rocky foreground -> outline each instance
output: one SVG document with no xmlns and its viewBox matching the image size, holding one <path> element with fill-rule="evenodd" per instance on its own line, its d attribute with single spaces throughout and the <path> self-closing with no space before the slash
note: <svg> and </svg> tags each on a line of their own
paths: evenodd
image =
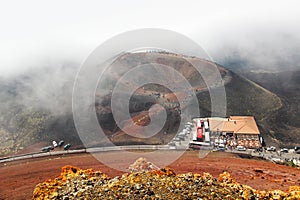
<svg viewBox="0 0 300 200">
<path fill-rule="evenodd" d="M 190 173 L 176 175 L 174 171 L 168 168 L 159 169 L 153 164 L 148 162 L 144 159 L 139 159 L 129 167 L 131 173 L 124 174 L 120 177 L 110 178 L 105 174 L 99 171 L 94 171 L 91 169 L 84 170 L 71 166 L 66 166 L 62 168 L 61 174 L 58 178 L 41 183 L 36 186 L 33 193 L 33 199 L 124 199 L 252 199 L 300 199 L 300 186 L 295 186 L 291 187 L 286 191 L 277 190 L 271 191 L 261 191 L 253 189 L 249 186 L 240 184 L 231 178 L 230 174 L 226 172 L 220 174 L 218 178 L 214 178 L 211 174 L 205 173 L 203 175 Z"/>
</svg>

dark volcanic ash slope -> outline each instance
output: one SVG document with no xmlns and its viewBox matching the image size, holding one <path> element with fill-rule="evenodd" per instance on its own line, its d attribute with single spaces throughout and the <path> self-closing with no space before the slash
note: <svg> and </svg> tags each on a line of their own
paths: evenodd
<svg viewBox="0 0 300 200">
<path fill-rule="evenodd" d="M 250 72 L 244 73 L 244 76 L 273 92 L 274 93 L 279 96 L 283 103 L 283 106 L 276 112 L 266 120 L 266 127 L 263 127 L 268 130 L 269 134 L 274 140 L 276 142 L 283 146 L 287 145 L 291 146 L 295 145 L 300 145 L 300 107 L 299 103 L 300 99 L 300 95 L 299 91 L 300 87 L 300 70 L 290 71 L 269 73 L 265 72 Z"/>
<path fill-rule="evenodd" d="M 17 151 L 31 144 L 43 141 L 49 143 L 53 140 L 57 140 L 62 139 L 75 145 L 82 145 L 76 132 L 72 116 L 71 104 L 72 102 L 72 89 L 75 76 L 78 68 L 70 64 L 55 68 L 40 68 L 37 70 L 32 70 L 25 74 L 13 77 L 13 78 L 0 80 L 0 89 L 1 97 L 0 111 L 1 115 L 0 120 L 0 128 L 1 134 L 0 138 L 1 146 L 0 154 L 5 154 Z M 114 88 L 115 83 L 129 70 L 140 64 L 147 63 L 151 61 L 172 67 L 185 77 L 193 87 L 202 88 L 197 96 L 199 100 L 201 115 L 206 116 L 210 116 L 210 102 L 209 93 L 205 90 L 206 86 L 201 76 L 195 70 L 191 64 L 186 61 L 183 56 L 174 54 L 153 52 L 145 53 L 127 53 L 119 57 L 106 72 L 106 76 L 100 82 L 100 89 L 96 95 L 96 104 L 90 106 L 96 106 L 97 114 L 100 124 L 105 130 L 107 135 L 110 137 L 120 131 L 115 124 L 110 108 L 110 95 L 108 91 Z M 235 74 L 218 65 L 220 73 L 224 80 L 227 98 L 227 115 L 254 115 L 262 127 L 272 126 L 272 121 L 264 120 L 269 118 L 274 110 L 281 106 L 281 101 L 276 95 L 246 79 Z M 168 88 L 153 84 L 149 84 L 144 87 L 145 91 L 144 95 L 137 91 L 130 100 L 130 110 L 133 117 L 139 116 L 140 114 L 147 113 L 147 109 L 153 104 L 154 97 L 146 92 L 159 92 L 167 95 L 166 99 L 168 98 L 176 101 L 176 98 L 172 97 Z M 178 113 L 168 110 L 168 119 L 163 131 L 146 142 L 151 143 L 160 144 L 166 142 L 173 137 L 172 133 L 176 131 L 180 119 Z M 125 135 L 119 134 L 119 140 L 113 142 L 123 144 L 142 144 L 146 141 L 136 140 Z M 201 63 L 208 67 L 213 64 L 208 61 L 197 58 L 188 58 Z M 151 75 L 151 71 L 144 73 L 139 72 L 135 75 L 140 78 Z M 165 75 L 171 84 L 177 81 L 172 75 Z M 129 82 L 123 85 L 131 86 Z M 171 134 L 162 134 L 165 131 Z M 102 93 L 103 89 L 107 92 Z"/>
</svg>

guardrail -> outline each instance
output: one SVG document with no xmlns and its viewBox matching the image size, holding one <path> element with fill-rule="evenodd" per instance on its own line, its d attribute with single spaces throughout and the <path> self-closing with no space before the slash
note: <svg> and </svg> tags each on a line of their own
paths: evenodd
<svg viewBox="0 0 300 200">
<path fill-rule="evenodd" d="M 23 154 L 11 156 L 3 157 L 0 158 L 0 163 L 1 161 L 2 160 L 6 160 L 14 158 L 14 159 L 18 159 L 20 157 L 24 157 L 32 155 L 38 154 L 41 152 L 37 152 L 33 153 Z"/>
<path fill-rule="evenodd" d="M 38 152 L 29 154 L 24 154 L 0 158 L 0 163 L 2 163 L 20 160 L 27 159 L 43 157 L 50 156 L 61 155 L 65 154 L 86 153 L 105 152 L 110 151 L 131 150 L 165 150 L 169 149 L 169 145 L 130 145 L 126 146 L 118 146 L 100 147 L 96 147 L 84 149 L 83 149 L 61 151 Z"/>
<path fill-rule="evenodd" d="M 59 155 L 68 154 L 81 153 L 85 153 L 86 151 L 86 149 L 77 149 L 79 150 L 75 150 L 59 151 L 42 152 L 38 152 L 29 154 L 24 154 L 18 155 L 7 157 L 0 158 L 0 163 L 4 163 L 7 162 L 20 160 L 27 159 L 43 157 L 50 156 Z"/>
</svg>

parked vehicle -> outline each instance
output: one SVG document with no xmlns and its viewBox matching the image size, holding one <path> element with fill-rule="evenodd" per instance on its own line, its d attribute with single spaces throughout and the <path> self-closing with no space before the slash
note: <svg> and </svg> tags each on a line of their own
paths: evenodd
<svg viewBox="0 0 300 200">
<path fill-rule="evenodd" d="M 288 153 L 290 151 L 286 148 L 283 148 L 279 151 L 282 153 Z"/>
<path fill-rule="evenodd" d="M 58 146 L 61 147 L 64 143 L 64 141 L 62 139 L 60 142 L 59 140 Z"/>
<path fill-rule="evenodd" d="M 43 152 L 49 152 L 50 150 L 46 147 L 44 147 L 40 150 Z"/>
<path fill-rule="evenodd" d="M 64 150 L 69 150 L 71 146 L 71 144 L 67 143 L 69 144 L 64 145 Z"/>
<path fill-rule="evenodd" d="M 191 129 L 192 126 L 188 124 L 187 125 L 186 123 L 185 128 L 187 128 Z"/>
<path fill-rule="evenodd" d="M 54 147 L 52 146 L 47 146 L 45 147 L 44 147 L 40 150 L 43 152 L 49 152 L 49 151 L 54 149 Z"/>
<path fill-rule="evenodd" d="M 181 132 L 178 134 L 176 135 L 180 135 L 185 137 L 190 133 L 188 132 Z"/>
<path fill-rule="evenodd" d="M 56 148 L 58 145 L 56 141 L 53 141 L 52 143 L 54 148 Z"/>
<path fill-rule="evenodd" d="M 294 149 L 295 153 L 300 154 L 300 146 L 296 146 Z"/>
<path fill-rule="evenodd" d="M 260 147 L 261 148 L 257 148 L 252 151 L 255 153 L 263 152 L 263 149 Z"/>
<path fill-rule="evenodd" d="M 186 130 L 190 131 L 191 129 L 191 127 L 185 127 L 184 131 L 185 130 Z"/>
<path fill-rule="evenodd" d="M 276 151 L 276 147 L 272 146 L 268 147 L 267 146 L 267 151 L 271 151 L 275 152 Z"/>
<path fill-rule="evenodd" d="M 243 146 L 237 146 L 237 151 L 246 151 L 246 148 Z"/>
<path fill-rule="evenodd" d="M 172 146 L 176 146 L 175 142 L 171 142 L 167 145 Z"/>
<path fill-rule="evenodd" d="M 181 140 L 183 140 L 184 142 L 185 138 L 185 135 L 178 135 L 177 137 Z"/>
<path fill-rule="evenodd" d="M 219 151 L 223 152 L 227 149 L 223 148 L 216 148 L 212 150 L 215 152 L 219 152 Z"/>
</svg>

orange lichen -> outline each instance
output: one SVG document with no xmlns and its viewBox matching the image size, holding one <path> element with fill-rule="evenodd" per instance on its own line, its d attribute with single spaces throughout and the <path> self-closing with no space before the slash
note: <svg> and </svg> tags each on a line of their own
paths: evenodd
<svg viewBox="0 0 300 200">
<path fill-rule="evenodd" d="M 67 165 L 63 167 L 60 176 L 53 180 L 48 180 L 43 183 L 38 184 L 34 190 L 33 195 L 33 199 L 61 199 L 64 197 L 71 199 L 76 199 L 83 197 L 87 199 L 100 196 L 104 198 L 117 198 L 121 197 L 126 198 L 130 195 L 134 194 L 138 197 L 143 197 L 143 195 L 158 195 L 153 199 L 159 199 L 163 197 L 178 198 L 188 197 L 192 199 L 200 197 L 214 198 L 217 197 L 228 198 L 232 194 L 238 199 L 250 199 L 254 198 L 259 199 L 300 199 L 300 186 L 293 186 L 284 192 L 280 190 L 266 191 L 256 190 L 248 186 L 237 183 L 227 171 L 220 174 L 218 179 L 214 178 L 210 173 L 203 173 L 203 175 L 189 173 L 176 175 L 174 171 L 169 168 L 165 168 L 158 170 L 135 172 L 111 179 L 106 175 L 99 171 L 95 171 L 91 169 L 83 170 L 77 167 Z M 184 192 L 170 193 L 169 190 L 178 191 L 185 189 Z"/>
<path fill-rule="evenodd" d="M 223 173 L 219 175 L 219 181 L 222 182 L 228 182 L 226 183 L 231 182 L 235 182 L 231 177 L 231 175 L 227 172 L 223 172 Z"/>
<path fill-rule="evenodd" d="M 75 177 L 79 176 L 83 177 L 82 176 L 86 177 L 86 179 L 93 178 L 94 176 L 98 176 L 100 175 L 106 179 L 110 179 L 109 178 L 106 174 L 104 174 L 100 171 L 95 171 L 91 169 L 82 170 L 82 169 L 72 166 L 69 165 L 62 167 L 61 173 L 59 177 L 54 179 L 54 180 L 49 179 L 44 182 L 45 183 L 38 184 L 34 190 L 33 195 L 34 193 L 33 198 L 36 199 L 49 199 L 47 198 L 53 199 L 57 193 L 57 187 L 63 185 L 65 181 L 71 180 Z"/>
<path fill-rule="evenodd" d="M 155 175 L 164 176 L 162 175 L 171 176 L 175 176 L 176 174 L 173 170 L 167 167 L 165 168 L 163 168 L 159 170 L 155 170 L 151 171 L 151 174 Z"/>
</svg>

